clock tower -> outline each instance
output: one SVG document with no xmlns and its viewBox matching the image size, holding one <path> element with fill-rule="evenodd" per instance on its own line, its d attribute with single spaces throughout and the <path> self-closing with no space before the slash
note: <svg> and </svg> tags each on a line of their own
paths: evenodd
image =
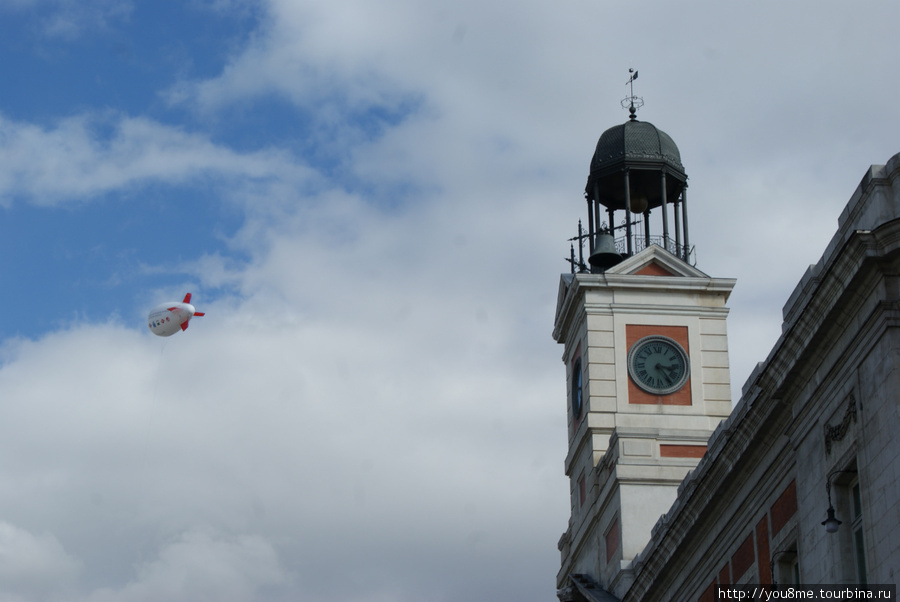
<svg viewBox="0 0 900 602">
<path fill-rule="evenodd" d="M 587 232 L 579 224 L 577 259 L 574 246 L 570 254 L 571 272 L 561 276 L 553 336 L 562 346 L 567 378 L 568 451 L 564 469 L 570 480 L 571 518 L 558 544 L 563 560 L 557 579 L 559 598 L 565 602 L 592 600 L 592 591 L 606 590 L 621 599 L 630 586 L 633 564 L 652 536 L 653 527 L 671 507 L 682 479 L 701 460 L 713 430 L 731 411 L 729 366 L 726 326 L 727 300 L 736 281 L 710 277 L 695 267 L 694 250 L 689 241 L 686 176 L 675 141 L 650 123 L 637 121 L 633 104 L 629 120 L 602 133 L 592 160 L 585 193 L 587 204 Z M 584 262 L 583 242 L 588 241 L 588 262 Z"/>
</svg>

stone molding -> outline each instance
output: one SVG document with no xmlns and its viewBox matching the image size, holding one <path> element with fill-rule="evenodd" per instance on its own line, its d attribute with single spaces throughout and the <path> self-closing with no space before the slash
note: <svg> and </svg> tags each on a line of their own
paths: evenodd
<svg viewBox="0 0 900 602">
<path fill-rule="evenodd" d="M 848 398 L 847 408 L 841 422 L 833 426 L 826 423 L 824 426 L 824 434 L 826 455 L 830 455 L 832 450 L 832 442 L 838 441 L 842 441 L 848 432 L 851 422 L 856 424 L 857 418 L 857 411 L 855 398 L 851 395 Z"/>
</svg>

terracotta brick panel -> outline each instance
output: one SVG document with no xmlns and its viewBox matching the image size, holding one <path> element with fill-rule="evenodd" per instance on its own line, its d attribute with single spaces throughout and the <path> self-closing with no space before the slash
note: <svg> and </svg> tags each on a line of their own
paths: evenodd
<svg viewBox="0 0 900 602">
<path fill-rule="evenodd" d="M 716 594 L 716 588 L 717 584 L 714 580 L 698 599 L 698 602 L 716 602 L 717 599 Z"/>
<path fill-rule="evenodd" d="M 753 564 L 755 559 L 754 554 L 754 549 L 753 534 L 751 533 L 734 553 L 731 560 L 734 581 L 738 581 Z"/>
<path fill-rule="evenodd" d="M 637 275 L 666 276 L 674 276 L 674 274 L 655 262 L 652 262 L 647 265 L 634 273 Z"/>
<path fill-rule="evenodd" d="M 619 534 L 619 523 L 617 518 L 610 527 L 606 533 L 605 537 L 606 549 L 606 556 L 607 564 L 612 559 L 619 546 L 620 537 Z"/>
<path fill-rule="evenodd" d="M 727 562 L 720 571 L 718 579 L 719 585 L 727 585 L 731 584 L 730 571 L 730 566 Z"/>
<path fill-rule="evenodd" d="M 702 458 L 706 451 L 708 446 L 702 445 L 687 445 L 665 444 L 660 444 L 660 456 L 674 458 Z"/>
<path fill-rule="evenodd" d="M 688 327 L 682 326 L 644 325 L 626 324 L 626 346 L 629 351 L 634 343 L 646 336 L 655 335 L 660 335 L 668 337 L 679 343 L 690 357 L 690 350 L 688 340 Z M 628 399 L 630 404 L 655 404 L 688 406 L 692 405 L 691 392 L 691 382 L 690 377 L 681 390 L 669 395 L 659 396 L 648 393 L 637 386 L 629 376 L 628 381 Z"/>
<path fill-rule="evenodd" d="M 791 481 L 784 491 L 775 502 L 771 509 L 772 529 L 773 535 L 777 535 L 796 513 L 798 508 L 796 485 L 795 481 Z"/>
<path fill-rule="evenodd" d="M 770 560 L 770 550 L 769 533 L 767 516 L 763 516 L 756 528 L 757 556 L 757 564 L 759 575 L 760 584 L 767 585 L 772 583 L 772 578 Z"/>
</svg>

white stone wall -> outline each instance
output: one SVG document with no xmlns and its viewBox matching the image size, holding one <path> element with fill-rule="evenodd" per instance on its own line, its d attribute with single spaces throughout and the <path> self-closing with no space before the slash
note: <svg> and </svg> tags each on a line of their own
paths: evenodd
<svg viewBox="0 0 900 602">
<path fill-rule="evenodd" d="M 900 576 L 900 469 L 898 437 L 900 432 L 900 332 L 897 328 L 898 324 L 873 348 L 859 374 L 861 411 L 859 457 L 862 474 L 865 536 L 870 553 L 867 559 L 871 581 L 879 583 L 897 583 Z M 893 316 L 896 321 L 900 316 Z"/>
<path fill-rule="evenodd" d="M 560 539 L 561 565 L 557 585 L 564 587 L 569 574 L 582 573 L 623 594 L 631 582 L 631 560 L 649 541 L 651 528 L 676 497 L 678 485 L 699 459 L 661 457 L 659 444 L 703 446 L 718 423 L 731 410 L 725 303 L 735 281 L 712 279 L 657 248 L 650 248 L 617 267 L 623 273 L 565 275 L 561 282 L 554 337 L 566 346 L 563 357 L 568 373 L 578 347 L 586 370 L 584 380 L 584 419 L 576 426 L 569 402 L 569 452 L 565 461 L 566 474 L 570 477 L 572 512 L 567 530 Z M 686 328 L 691 359 L 691 405 L 629 404 L 626 332 L 628 325 L 673 326 Z M 674 276 L 643 276 L 630 273 L 653 261 L 664 261 Z M 617 545 L 611 558 L 607 553 L 607 534 L 612 525 L 617 525 Z M 582 504 L 579 480 L 584 478 L 586 495 Z"/>
</svg>

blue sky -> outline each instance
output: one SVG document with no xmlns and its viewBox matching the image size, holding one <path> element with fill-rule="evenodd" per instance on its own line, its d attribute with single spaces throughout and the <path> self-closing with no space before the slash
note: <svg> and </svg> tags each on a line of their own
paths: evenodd
<svg viewBox="0 0 900 602">
<path fill-rule="evenodd" d="M 249 5 L 236 14 L 180 3 L 87 5 L 84 15 L 75 3 L 26 3 L 3 7 L 0 75 L 7 84 L 1 112 L 9 130 L 27 124 L 48 136 L 68 120 L 77 120 L 91 146 L 109 155 L 121 121 L 139 115 L 188 134 L 199 130 L 211 138 L 229 140 L 248 150 L 255 144 L 243 129 L 264 130 L 265 139 L 290 148 L 290 137 L 279 136 L 278 122 L 303 123 L 296 114 L 273 106 L 248 126 L 233 120 L 220 120 L 211 127 L 187 108 L 166 103 L 163 93 L 183 78 L 208 76 L 221 70 L 229 52 L 250 34 L 257 19 Z M 2 311 L 17 318 L 3 322 L 0 336 L 35 336 L 77 321 L 134 320 L 134 309 L 151 302 L 144 298 L 146 291 L 183 278 L 178 265 L 200 254 L 221 251 L 240 223 L 237 213 L 217 202 L 213 181 L 178 184 L 156 178 L 107 189 L 57 190 L 49 197 L 15 184 L 5 191 L 0 232 L 4 289 Z M 15 311 L 26 299 L 34 311 Z"/>
<path fill-rule="evenodd" d="M 170 2 L 110 0 L 14 0 L 0 3 L 0 405 L 0 557 L 0 601 L 279 600 L 380 601 L 554 599 L 559 539 L 569 517 L 570 484 L 562 469 L 566 450 L 565 371 L 551 334 L 559 277 L 585 203 L 581 194 L 599 134 L 628 118 L 620 107 L 630 66 L 641 72 L 634 91 L 646 101 L 639 114 L 675 139 L 690 178 L 691 236 L 701 271 L 737 281 L 729 317 L 732 387 L 736 396 L 755 363 L 764 359 L 780 333 L 781 308 L 808 265 L 817 261 L 836 227 L 836 219 L 867 168 L 898 153 L 895 2 L 671 3 L 525 2 L 382 0 L 197 0 Z M 190 291 L 203 317 L 169 339 L 154 338 L 144 323 L 149 308 Z"/>
<path fill-rule="evenodd" d="M 266 149 L 313 168 L 326 181 L 340 181 L 340 187 L 351 190 L 367 186 L 347 168 L 347 148 L 312 141 L 339 131 L 342 136 L 369 142 L 414 109 L 415 99 L 401 99 L 394 105 L 375 104 L 350 107 L 336 122 L 321 119 L 314 107 L 294 106 L 276 94 L 238 103 L 211 114 L 170 98 L 180 86 L 218 74 L 258 27 L 264 8 L 251 2 L 232 6 L 197 3 L 102 3 L 82 9 L 75 3 L 35 2 L 4 8 L 2 52 L 16 59 L 3 61 L 0 73 L 9 84 L 1 112 L 9 130 L 29 128 L 48 143 L 61 142 L 62 130 L 75 128 L 90 151 L 114 162 L 121 152 L 134 152 L 122 127 L 131 120 L 144 120 L 148 126 L 227 150 L 236 158 Z M 197 285 L 180 266 L 202 254 L 223 254 L 239 262 L 247 257 L 229 243 L 242 223 L 241 210 L 222 202 L 222 187 L 230 186 L 214 166 L 206 173 L 175 176 L 151 169 L 147 174 L 121 174 L 117 185 L 85 180 L 82 187 L 35 191 L 14 175 L 3 197 L 2 243 L 3 271 L 9 279 L 0 309 L 18 317 L 2 324 L 1 336 L 34 336 L 77 320 L 134 319 L 135 309 L 152 302 L 146 292 L 171 284 Z M 373 203 L 401 203 L 404 184 L 380 183 L 381 191 L 367 196 Z M 24 316 L 14 310 L 26 298 L 35 310 Z M 342 104 L 339 91 L 323 102 Z M 53 179 L 55 174 L 43 171 L 39 177 Z"/>
</svg>

